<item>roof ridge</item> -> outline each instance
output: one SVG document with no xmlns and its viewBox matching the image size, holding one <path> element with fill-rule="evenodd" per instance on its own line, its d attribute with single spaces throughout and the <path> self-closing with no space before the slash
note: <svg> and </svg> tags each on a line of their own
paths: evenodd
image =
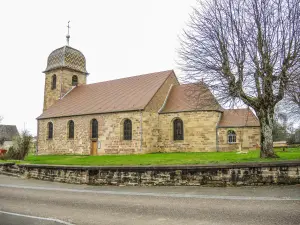
<svg viewBox="0 0 300 225">
<path fill-rule="evenodd" d="M 114 81 L 126 79 L 134 78 L 142 76 L 153 75 L 157 75 L 158 73 L 173 72 L 173 69 L 169 70 L 154 72 L 142 74 L 132 76 L 119 78 L 115 79 L 102 81 L 89 84 L 85 84 L 84 86 L 94 85 L 96 84 L 109 82 Z"/>
<path fill-rule="evenodd" d="M 245 108 L 235 108 L 225 109 L 228 110 L 237 110 L 250 109 L 247 107 Z"/>
</svg>

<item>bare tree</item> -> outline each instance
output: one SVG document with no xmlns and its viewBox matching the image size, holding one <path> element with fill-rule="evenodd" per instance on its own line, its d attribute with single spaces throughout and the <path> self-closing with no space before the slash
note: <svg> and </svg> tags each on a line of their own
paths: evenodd
<svg viewBox="0 0 300 225">
<path fill-rule="evenodd" d="M 273 150 L 273 139 L 272 135 L 274 107 L 284 96 L 289 83 L 300 75 L 295 73 L 300 64 L 300 0 L 204 0 L 199 2 L 199 7 L 195 8 L 188 25 L 181 40 L 181 47 L 179 51 L 180 59 L 179 64 L 186 75 L 185 79 L 189 82 L 198 82 L 202 80 L 208 85 L 221 103 L 225 104 L 231 102 L 241 101 L 255 110 L 261 125 L 261 158 L 277 157 Z"/>
<path fill-rule="evenodd" d="M 3 119 L 2 115 L 1 117 L 0 115 L 0 125 Z"/>
</svg>

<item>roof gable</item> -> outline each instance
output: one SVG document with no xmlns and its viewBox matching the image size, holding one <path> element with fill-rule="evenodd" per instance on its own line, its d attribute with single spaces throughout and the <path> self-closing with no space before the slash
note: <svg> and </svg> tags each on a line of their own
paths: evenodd
<svg viewBox="0 0 300 225">
<path fill-rule="evenodd" d="M 172 69 L 167 71 L 164 71 L 131 77 L 114 80 L 79 86 L 75 88 L 64 97 L 58 101 L 43 113 L 38 119 L 68 116 L 93 114 L 115 112 L 143 110 L 148 103 L 168 77 L 170 75 L 174 73 Z"/>
<path fill-rule="evenodd" d="M 245 109 L 228 109 L 223 112 L 220 122 L 218 126 L 221 127 L 259 127 L 260 125 L 258 119 L 250 109 L 243 108 Z"/>
<path fill-rule="evenodd" d="M 0 139 L 4 138 L 7 141 L 12 141 L 13 137 L 18 136 L 19 134 L 16 126 L 14 125 L 0 125 Z"/>
<path fill-rule="evenodd" d="M 168 98 L 164 107 L 160 112 L 163 113 L 181 112 L 188 111 L 223 111 L 223 108 L 219 104 L 212 93 L 210 91 L 208 87 L 203 83 L 196 84 L 190 84 L 176 85 L 171 88 Z"/>
</svg>

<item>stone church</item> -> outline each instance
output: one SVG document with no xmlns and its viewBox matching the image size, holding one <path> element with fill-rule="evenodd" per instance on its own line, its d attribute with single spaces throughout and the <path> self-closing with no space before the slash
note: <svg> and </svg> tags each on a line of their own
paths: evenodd
<svg viewBox="0 0 300 225">
<path fill-rule="evenodd" d="M 180 84 L 173 70 L 152 73 L 113 80 L 91 84 L 87 84 L 86 59 L 80 51 L 67 45 L 53 51 L 48 58 L 45 74 L 44 101 L 43 113 L 38 117 L 38 137 L 37 148 L 38 154 L 79 154 L 90 155 L 113 154 L 132 154 L 156 152 L 203 152 L 226 151 L 241 149 L 254 149 L 260 144 L 260 127 L 257 117 L 248 109 L 231 109 L 227 110 L 221 107 L 213 95 L 204 83 L 194 84 Z"/>
</svg>

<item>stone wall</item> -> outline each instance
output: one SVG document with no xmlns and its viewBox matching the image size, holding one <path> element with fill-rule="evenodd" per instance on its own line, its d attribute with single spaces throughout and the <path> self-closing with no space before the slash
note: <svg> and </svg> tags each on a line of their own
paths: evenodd
<svg viewBox="0 0 300 225">
<path fill-rule="evenodd" d="M 128 154 L 137 153 L 140 151 L 141 143 L 140 127 L 141 113 L 137 111 L 132 112 L 114 113 L 91 115 L 46 119 L 38 120 L 39 125 L 38 152 L 40 154 L 90 154 L 91 148 L 91 120 L 95 118 L 98 122 L 98 154 Z M 123 121 L 127 118 L 132 121 L 132 140 L 123 140 L 123 131 L 122 127 Z M 68 122 L 73 119 L 75 126 L 74 139 L 68 139 Z M 47 126 L 48 122 L 53 122 L 53 139 L 47 139 Z"/>
<path fill-rule="evenodd" d="M 163 152 L 184 152 L 193 151 L 195 152 L 216 151 L 216 127 L 221 113 L 213 111 L 200 111 L 196 112 L 186 112 L 174 113 L 160 114 L 159 119 L 159 140 L 157 144 L 157 149 Z M 183 121 L 184 131 L 184 140 L 180 141 L 174 141 L 173 136 L 173 119 L 179 118 Z"/>
<path fill-rule="evenodd" d="M 70 70 L 64 69 L 57 69 L 46 73 L 45 76 L 44 98 L 44 111 L 47 109 L 68 92 L 72 87 L 72 78 L 75 74 L 78 78 L 78 85 L 86 84 L 86 75 L 82 73 Z M 52 89 L 52 76 L 56 74 L 56 89 Z"/>
<path fill-rule="evenodd" d="M 236 128 L 218 128 L 219 140 L 219 150 L 222 151 L 228 151 L 239 150 L 239 148 L 248 150 L 252 149 L 253 150 L 257 149 L 260 145 L 260 127 L 240 127 Z M 230 129 L 231 130 L 235 131 L 236 135 L 236 143 L 229 144 L 228 142 L 227 133 Z"/>
<path fill-rule="evenodd" d="M 108 167 L 64 166 L 38 165 L 15 165 L 12 163 L 0 164 L 0 174 L 15 175 L 27 178 L 68 183 L 99 185 L 128 185 L 151 186 L 200 186 L 204 185 L 209 186 L 250 186 L 280 184 L 300 184 L 300 161 L 288 162 L 274 162 L 237 164 L 186 166 L 143 166 L 121 167 Z"/>
</svg>

